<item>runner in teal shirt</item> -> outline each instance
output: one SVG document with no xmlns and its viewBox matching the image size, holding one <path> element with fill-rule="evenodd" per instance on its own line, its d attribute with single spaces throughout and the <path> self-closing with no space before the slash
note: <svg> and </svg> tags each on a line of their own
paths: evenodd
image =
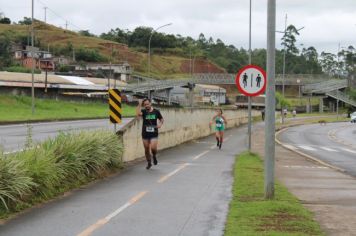
<svg viewBox="0 0 356 236">
<path fill-rule="evenodd" d="M 217 109 L 216 112 L 216 116 L 215 114 L 210 123 L 211 126 L 214 121 L 215 123 L 215 128 L 216 134 L 217 146 L 218 146 L 220 150 L 223 142 L 224 131 L 226 123 L 227 125 L 227 121 L 226 118 L 221 114 L 223 113 L 222 109 Z"/>
</svg>

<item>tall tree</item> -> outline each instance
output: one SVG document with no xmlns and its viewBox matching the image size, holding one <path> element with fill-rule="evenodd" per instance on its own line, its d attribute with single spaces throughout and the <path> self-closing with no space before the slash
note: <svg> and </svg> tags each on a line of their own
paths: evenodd
<svg viewBox="0 0 356 236">
<path fill-rule="evenodd" d="M 296 36 L 300 34 L 294 25 L 289 25 L 286 30 L 282 38 L 282 45 L 286 47 L 286 50 L 287 54 L 293 54 L 295 55 L 299 53 L 299 49 L 296 46 Z"/>
<path fill-rule="evenodd" d="M 330 75 L 334 75 L 337 73 L 338 69 L 338 67 L 336 59 L 336 55 L 331 53 L 326 52 L 322 52 L 321 54 L 320 63 L 322 67 L 323 72 L 324 72 Z"/>
<path fill-rule="evenodd" d="M 32 19 L 29 17 L 24 17 L 23 20 L 19 21 L 18 24 L 23 25 L 31 25 L 32 23 Z"/>
<path fill-rule="evenodd" d="M 11 50 L 11 42 L 9 37 L 5 34 L 1 34 L 0 37 L 0 68 L 3 68 L 11 65 L 12 61 Z"/>
<path fill-rule="evenodd" d="M 0 19 L 0 24 L 11 24 L 11 22 L 10 18 L 5 17 Z"/>
</svg>

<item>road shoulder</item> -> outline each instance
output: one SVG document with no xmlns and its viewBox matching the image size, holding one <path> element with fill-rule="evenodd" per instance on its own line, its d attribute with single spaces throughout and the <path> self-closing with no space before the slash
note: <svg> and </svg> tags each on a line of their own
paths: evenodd
<svg viewBox="0 0 356 236">
<path fill-rule="evenodd" d="M 355 221 L 356 223 L 356 179 L 329 167 L 325 166 L 320 163 L 313 162 L 305 157 L 286 149 L 279 145 L 276 145 L 276 176 L 302 203 L 306 207 L 315 214 L 315 218 L 320 224 L 323 230 L 329 235 L 355 235 L 356 229 Z M 257 126 L 253 136 L 254 140 L 253 151 L 263 156 L 264 154 L 264 130 L 263 126 Z"/>
</svg>

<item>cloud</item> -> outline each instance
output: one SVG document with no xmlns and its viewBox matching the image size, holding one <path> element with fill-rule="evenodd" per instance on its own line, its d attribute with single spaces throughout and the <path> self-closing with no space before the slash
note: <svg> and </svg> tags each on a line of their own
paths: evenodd
<svg viewBox="0 0 356 236">
<path fill-rule="evenodd" d="M 161 29 L 161 32 L 191 36 L 195 38 L 202 32 L 207 38 L 211 36 L 215 39 L 219 38 L 227 44 L 232 44 L 238 47 L 248 47 L 248 22 L 249 0 L 168 0 L 155 0 L 151 1 L 137 0 L 124 1 L 106 0 L 96 1 L 78 0 L 74 1 L 64 0 L 59 1 L 51 0 L 35 0 L 35 18 L 44 19 L 44 5 L 48 6 L 55 14 L 49 10 L 46 15 L 49 23 L 64 27 L 66 20 L 73 24 L 68 27 L 74 30 L 87 29 L 96 34 L 100 34 L 114 28 L 128 29 L 132 30 L 139 26 L 156 27 L 170 22 L 174 25 Z M 288 24 L 293 24 L 298 27 L 306 26 L 298 38 L 298 44 L 302 43 L 305 46 L 315 46 L 319 52 L 326 50 L 336 52 L 339 43 L 343 45 L 355 44 L 356 28 L 355 24 L 356 0 L 341 0 L 337 1 L 331 0 L 277 0 L 277 14 L 276 19 L 277 30 L 283 30 L 285 14 L 288 14 Z M 266 47 L 267 7 L 267 1 L 257 0 L 252 0 L 253 6 L 252 35 L 253 48 Z M 18 21 L 25 16 L 29 16 L 31 11 L 30 2 L 0 0 L 0 10 L 13 20 Z M 280 47 L 281 34 L 276 34 L 276 47 Z M 57 16 L 62 16 L 65 20 Z"/>
</svg>

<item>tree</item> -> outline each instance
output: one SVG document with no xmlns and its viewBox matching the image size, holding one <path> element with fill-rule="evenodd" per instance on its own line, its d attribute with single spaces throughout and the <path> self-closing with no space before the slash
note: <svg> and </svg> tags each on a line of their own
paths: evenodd
<svg viewBox="0 0 356 236">
<path fill-rule="evenodd" d="M 282 42 L 281 44 L 286 47 L 286 53 L 289 54 L 298 54 L 299 52 L 298 48 L 295 46 L 296 40 L 296 36 L 300 34 L 294 25 L 289 25 L 287 28 L 285 33 L 283 37 L 282 38 Z"/>
<path fill-rule="evenodd" d="M 113 41 L 120 43 L 129 44 L 130 35 L 133 34 L 128 30 L 123 30 L 119 28 L 115 28 L 117 29 L 112 29 L 107 33 L 102 33 L 100 36 L 100 38 Z"/>
<path fill-rule="evenodd" d="M 78 33 L 83 36 L 90 37 L 94 37 L 96 36 L 88 31 L 90 30 L 80 30 Z"/>
<path fill-rule="evenodd" d="M 12 64 L 11 47 L 11 43 L 10 39 L 7 35 L 3 34 L 1 34 L 0 37 L 0 68 L 3 68 L 11 65 Z"/>
<path fill-rule="evenodd" d="M 331 75 L 335 75 L 338 69 L 337 61 L 335 60 L 336 56 L 335 54 L 324 52 L 322 52 L 321 55 L 320 63 L 323 71 L 328 74 Z"/>
<path fill-rule="evenodd" d="M 200 33 L 198 40 L 198 46 L 201 48 L 206 48 L 207 46 L 207 41 L 203 33 Z"/>
<path fill-rule="evenodd" d="M 32 19 L 28 17 L 24 17 L 23 20 L 18 22 L 18 24 L 23 25 L 31 25 L 32 23 Z"/>
<path fill-rule="evenodd" d="M 309 47 L 306 49 L 307 48 L 303 48 L 301 57 L 305 59 L 302 62 L 305 69 L 308 73 L 309 74 L 321 73 L 322 71 L 322 69 L 319 63 L 318 58 L 319 56 L 317 50 L 313 47 Z"/>
<path fill-rule="evenodd" d="M 0 19 L 0 24 L 11 24 L 11 22 L 10 18 L 5 17 Z"/>
<path fill-rule="evenodd" d="M 350 45 L 350 46 L 340 52 L 339 52 L 338 56 L 341 57 L 342 61 L 340 61 L 340 63 L 339 68 L 343 68 L 345 70 L 350 74 L 354 74 L 355 72 L 356 53 L 356 51 L 354 47 Z"/>
<path fill-rule="evenodd" d="M 146 27 L 141 26 L 136 28 L 135 29 L 132 33 L 129 38 L 129 46 L 134 47 L 148 47 L 149 40 L 151 33 L 153 30 L 152 28 Z"/>
</svg>

